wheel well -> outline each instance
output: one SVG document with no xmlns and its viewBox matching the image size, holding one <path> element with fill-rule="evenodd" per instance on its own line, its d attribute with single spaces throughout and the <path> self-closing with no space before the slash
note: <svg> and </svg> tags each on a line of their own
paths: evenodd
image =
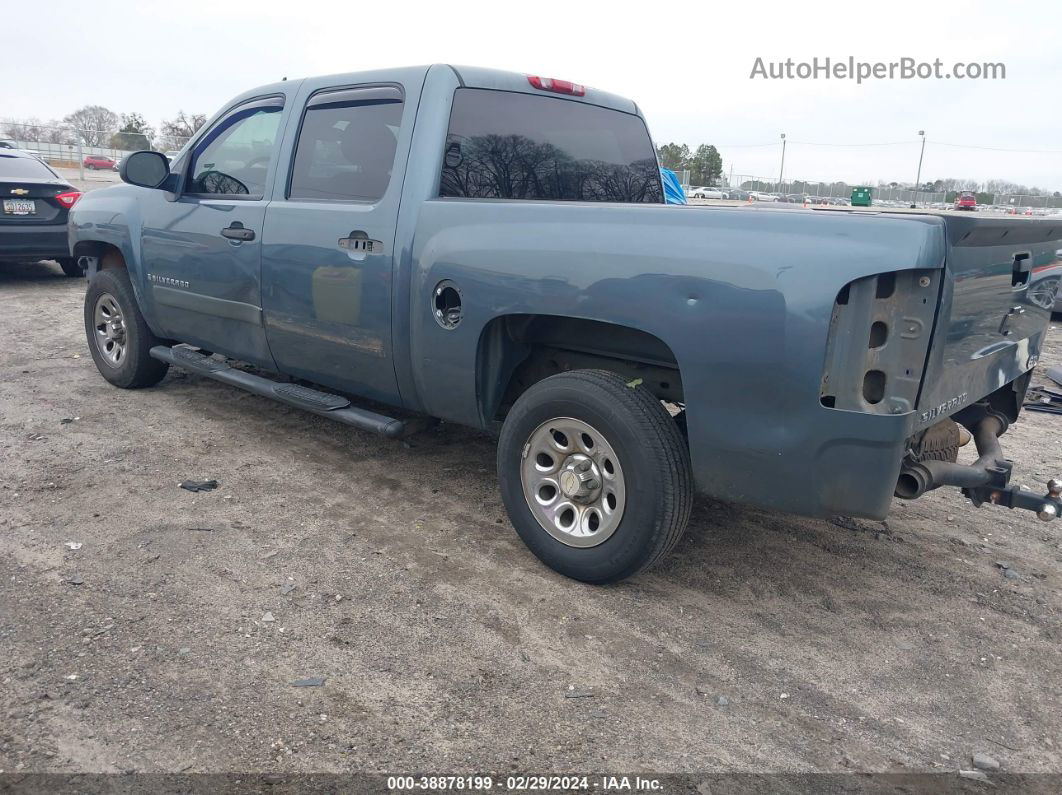
<svg viewBox="0 0 1062 795">
<path fill-rule="evenodd" d="M 579 369 L 602 369 L 612 371 L 632 381 L 638 380 L 660 400 L 678 404 L 684 403 L 679 367 L 671 349 L 656 336 L 635 328 L 587 319 L 546 315 L 520 314 L 497 317 L 484 328 L 480 340 L 477 364 L 477 392 L 483 417 L 488 423 L 503 418 L 517 398 L 533 384 L 556 373 Z"/>
<path fill-rule="evenodd" d="M 80 241 L 74 245 L 73 255 L 75 259 L 87 258 L 93 260 L 97 269 L 127 268 L 124 257 L 118 248 L 108 243 L 97 241 Z M 86 270 L 90 270 L 90 262 L 85 262 Z"/>
</svg>

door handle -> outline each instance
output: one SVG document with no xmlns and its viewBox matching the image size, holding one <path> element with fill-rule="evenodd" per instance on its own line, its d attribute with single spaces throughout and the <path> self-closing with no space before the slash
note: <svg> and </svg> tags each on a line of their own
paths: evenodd
<svg viewBox="0 0 1062 795">
<path fill-rule="evenodd" d="M 220 234 L 229 239 L 239 241 L 250 241 L 255 239 L 255 231 L 244 227 L 241 222 L 233 222 L 230 226 L 221 230 Z"/>
<path fill-rule="evenodd" d="M 383 244 L 381 241 L 370 239 L 365 231 L 360 230 L 353 231 L 346 237 L 338 240 L 339 247 L 345 250 L 350 254 L 378 254 L 383 252 Z"/>
</svg>

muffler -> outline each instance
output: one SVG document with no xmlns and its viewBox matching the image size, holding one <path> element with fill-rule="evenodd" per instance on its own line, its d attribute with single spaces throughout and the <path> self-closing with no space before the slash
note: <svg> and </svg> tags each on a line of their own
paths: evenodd
<svg viewBox="0 0 1062 795">
<path fill-rule="evenodd" d="M 997 414 L 988 414 L 970 429 L 979 457 L 972 465 L 964 465 L 948 461 L 932 460 L 905 463 L 900 472 L 895 491 L 896 496 L 905 499 L 914 499 L 929 491 L 942 486 L 954 486 L 962 488 L 972 488 L 991 484 L 1002 473 L 1009 479 L 1010 466 L 1004 457 L 998 437 L 1007 429 L 1007 423 Z"/>
</svg>

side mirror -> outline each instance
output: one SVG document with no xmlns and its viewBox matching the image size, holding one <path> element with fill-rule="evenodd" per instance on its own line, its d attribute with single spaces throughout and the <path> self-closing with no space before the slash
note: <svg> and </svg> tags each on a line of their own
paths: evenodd
<svg viewBox="0 0 1062 795">
<path fill-rule="evenodd" d="M 139 151 L 127 156 L 122 160 L 119 171 L 120 177 L 124 182 L 141 187 L 152 188 L 159 188 L 170 174 L 169 161 L 162 153 L 151 151 Z"/>
</svg>

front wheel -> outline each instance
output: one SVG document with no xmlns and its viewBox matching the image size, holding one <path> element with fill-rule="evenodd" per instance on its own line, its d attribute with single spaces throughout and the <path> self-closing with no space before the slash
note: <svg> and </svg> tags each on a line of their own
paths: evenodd
<svg viewBox="0 0 1062 795">
<path fill-rule="evenodd" d="M 692 500 L 692 478 L 687 447 L 672 417 L 649 391 L 640 385 L 630 386 L 616 373 L 599 370 L 580 370 L 556 375 L 534 384 L 517 400 L 504 423 L 498 446 L 498 477 L 502 497 L 512 524 L 529 549 L 545 564 L 568 577 L 594 584 L 613 583 L 643 570 L 665 556 L 675 546 L 688 521 Z"/>
<path fill-rule="evenodd" d="M 107 381 L 121 388 L 140 388 L 154 385 L 164 377 L 169 365 L 152 358 L 149 352 L 152 347 L 162 343 L 150 330 L 137 305 L 127 271 L 123 268 L 112 268 L 97 272 L 89 284 L 85 299 L 84 316 L 87 339 L 91 354 L 100 373 Z"/>
</svg>

